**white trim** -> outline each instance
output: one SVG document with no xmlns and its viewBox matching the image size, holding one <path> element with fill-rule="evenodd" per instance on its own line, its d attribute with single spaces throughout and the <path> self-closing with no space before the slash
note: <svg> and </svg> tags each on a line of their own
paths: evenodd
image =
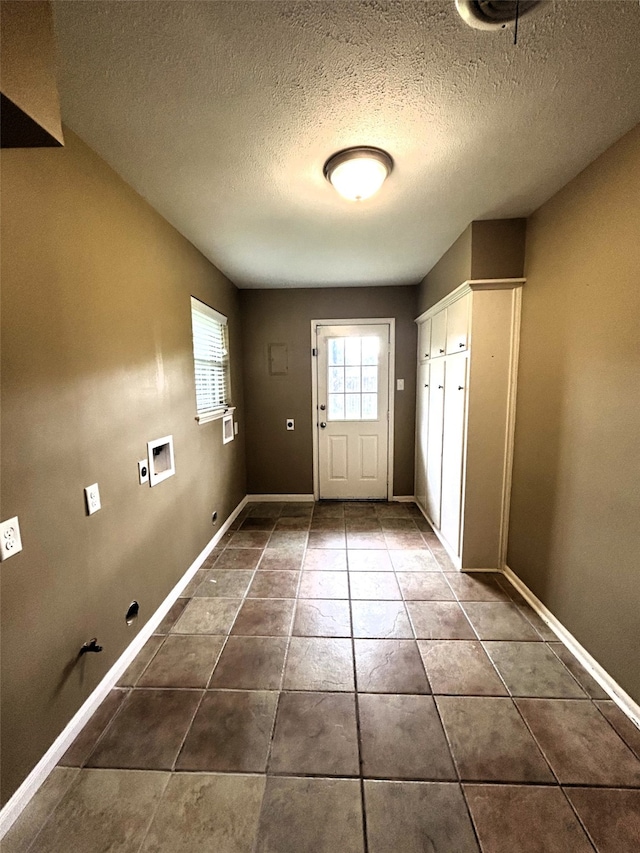
<svg viewBox="0 0 640 853">
<path fill-rule="evenodd" d="M 247 503 L 246 496 L 232 512 L 221 527 L 207 544 L 158 608 L 123 652 L 65 727 L 19 787 L 7 802 L 0 812 L 0 839 L 4 836 L 41 786 L 98 707 L 114 686 L 142 648 L 183 590 Z"/>
<path fill-rule="evenodd" d="M 522 287 L 526 282 L 526 278 L 505 278 L 503 279 L 470 279 L 466 280 L 435 304 L 426 310 L 416 318 L 414 322 L 418 324 L 444 309 L 467 293 L 476 290 L 480 290 L 487 289 L 491 290 L 504 289 L 513 289 Z"/>
<path fill-rule="evenodd" d="M 245 500 L 247 503 L 252 502 L 313 502 L 315 499 L 313 494 L 252 494 L 246 496 Z"/>
<path fill-rule="evenodd" d="M 640 728 L 640 707 L 593 657 L 513 571 L 505 563 L 503 573 L 521 595 L 540 617 L 557 636 L 560 641 L 569 649 L 587 671 L 631 721 L 636 727 Z"/>
<path fill-rule="evenodd" d="M 232 415 L 236 410 L 236 406 L 226 406 L 195 416 L 195 419 L 200 425 L 221 419 L 228 415 Z"/>
<path fill-rule="evenodd" d="M 175 474 L 175 461 L 173 439 L 172 434 L 164 437 L 147 442 L 147 456 L 150 486 L 153 487 Z M 168 447 L 168 451 L 170 463 L 166 469 L 156 473 L 154 461 L 154 450 L 164 446 Z"/>
<path fill-rule="evenodd" d="M 395 430 L 395 394 L 396 390 L 395 369 L 395 318 L 389 318 L 389 350 L 388 373 L 389 387 L 388 418 L 388 433 L 387 437 L 388 443 L 387 484 L 387 500 L 392 501 L 394 476 L 394 452 Z"/>
<path fill-rule="evenodd" d="M 501 569 L 496 567 L 492 568 L 468 568 L 460 569 L 461 574 L 486 573 L 502 573 Z"/>
<path fill-rule="evenodd" d="M 394 495 L 391 499 L 393 502 L 410 503 L 414 503 L 417 505 L 416 497 L 412 495 L 408 496 L 398 496 Z"/>
<path fill-rule="evenodd" d="M 505 451 L 503 463 L 503 481 L 500 532 L 498 556 L 500 566 L 506 565 L 510 513 L 515 435 L 517 385 L 521 324 L 522 288 L 516 287 L 513 292 L 513 305 L 510 348 L 510 372 L 508 381 L 507 400 L 507 416 L 505 444 Z"/>
<path fill-rule="evenodd" d="M 226 316 L 196 297 L 191 296 L 191 309 L 197 311 L 213 320 L 221 325 L 228 326 L 228 319 Z"/>
<path fill-rule="evenodd" d="M 234 420 L 232 414 L 226 414 L 222 420 L 222 438 L 223 444 L 227 444 L 234 440 L 235 436 L 234 427 Z"/>
<path fill-rule="evenodd" d="M 312 433 L 313 443 L 312 452 L 314 500 L 319 500 L 319 460 L 318 429 L 313 425 L 317 423 L 318 402 L 317 391 L 317 327 L 329 325 L 389 325 L 388 380 L 388 388 L 387 469 L 387 500 L 393 501 L 394 452 L 395 398 L 395 317 L 382 318 L 315 319 L 311 321 L 311 348 L 316 354 L 312 356 Z"/>
<path fill-rule="evenodd" d="M 526 278 L 522 277 L 516 278 L 479 279 L 469 279 L 463 283 L 473 290 L 491 289 L 489 290 L 517 288 L 526 283 Z"/>
</svg>

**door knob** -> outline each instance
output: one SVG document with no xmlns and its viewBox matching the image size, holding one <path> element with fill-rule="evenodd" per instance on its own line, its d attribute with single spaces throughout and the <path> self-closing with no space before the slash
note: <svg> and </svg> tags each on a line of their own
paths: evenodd
<svg viewBox="0 0 640 853">
<path fill-rule="evenodd" d="M 438 385 L 438 389 L 443 389 L 444 386 L 442 385 Z"/>
<path fill-rule="evenodd" d="M 464 390 L 464 386 L 458 386 L 458 390 Z"/>
<path fill-rule="evenodd" d="M 322 422 L 318 425 L 320 425 L 320 428 L 325 429 L 326 427 L 326 422 Z"/>
<path fill-rule="evenodd" d="M 320 410 L 324 411 L 326 409 L 326 405 L 325 404 L 321 404 L 320 406 Z"/>
</svg>

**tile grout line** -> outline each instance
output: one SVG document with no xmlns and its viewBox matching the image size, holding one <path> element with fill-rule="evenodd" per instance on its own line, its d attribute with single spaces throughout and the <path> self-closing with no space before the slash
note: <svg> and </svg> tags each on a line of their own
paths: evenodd
<svg viewBox="0 0 640 853">
<path fill-rule="evenodd" d="M 592 846 L 595 853 L 598 853 L 598 849 L 594 839 L 592 839 L 587 827 L 562 785 L 560 785 L 560 790 L 562 795 L 577 819 L 578 823 L 582 828 L 588 841 Z"/>
<path fill-rule="evenodd" d="M 168 787 L 173 776 L 173 771 L 169 771 L 167 774 L 167 779 L 158 798 L 155 808 L 152 809 L 152 813 L 145 830 L 142 836 L 140 844 L 137 849 L 137 853 L 141 852 L 144 846 L 146 840 L 159 809 Z"/>
<path fill-rule="evenodd" d="M 362 732 L 361 733 L 360 710 L 356 658 L 352 602 L 351 591 L 351 581 L 349 567 L 349 549 L 347 546 L 346 551 L 347 573 L 347 581 L 349 596 L 349 610 L 351 626 L 351 640 L 352 664 L 354 683 L 354 701 L 356 730 L 358 750 L 359 775 L 360 797 L 362 816 L 363 844 L 363 853 L 368 853 L 369 848 L 368 841 L 368 835 L 365 790 L 363 767 Z"/>
<path fill-rule="evenodd" d="M 38 839 L 51 818 L 62 802 L 76 784 L 82 768 L 73 768 L 64 768 L 75 770 L 75 774 L 69 785 L 59 799 L 47 813 L 45 817 L 31 841 L 25 849 L 24 853 L 30 853 L 30 851 L 37 853 L 37 849 L 34 845 Z"/>
<path fill-rule="evenodd" d="M 299 573 L 294 606 L 292 612 L 287 639 L 280 678 L 280 686 L 278 692 L 273 719 L 271 724 L 266 757 L 265 760 L 265 779 L 268 780 L 277 720 L 282 696 L 284 692 L 284 680 L 291 642 L 295 617 L 297 610 L 298 594 L 301 584 L 303 567 L 308 545 L 308 532 L 303 550 Z M 262 806 L 261 804 L 260 817 L 262 813 Z M 256 846 L 258 840 L 256 835 Z"/>
</svg>

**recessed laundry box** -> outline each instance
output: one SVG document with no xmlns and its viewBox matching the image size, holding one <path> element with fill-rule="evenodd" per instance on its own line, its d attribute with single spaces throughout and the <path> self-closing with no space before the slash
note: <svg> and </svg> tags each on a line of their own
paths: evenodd
<svg viewBox="0 0 640 853">
<path fill-rule="evenodd" d="M 171 476 L 175 473 L 175 467 L 173 441 L 173 436 L 166 436 L 162 438 L 147 442 L 149 474 L 150 484 L 152 487 Z"/>
</svg>

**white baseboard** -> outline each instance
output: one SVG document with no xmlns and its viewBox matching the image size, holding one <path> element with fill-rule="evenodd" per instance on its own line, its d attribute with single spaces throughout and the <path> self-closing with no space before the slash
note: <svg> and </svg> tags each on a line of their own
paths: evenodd
<svg viewBox="0 0 640 853">
<path fill-rule="evenodd" d="M 593 657 L 509 567 L 505 565 L 503 572 L 506 577 L 534 610 L 551 629 L 562 643 L 570 650 L 588 672 L 633 723 L 640 729 L 640 707 Z"/>
<path fill-rule="evenodd" d="M 480 573 L 502 573 L 502 570 L 498 568 L 494 568 L 490 567 L 484 568 L 478 567 L 480 568 L 465 568 L 460 570 L 460 572 L 465 574 Z"/>
<path fill-rule="evenodd" d="M 314 494 L 254 494 L 252 495 L 247 495 L 246 500 L 248 502 L 314 502 Z"/>
<path fill-rule="evenodd" d="M 401 502 L 416 503 L 415 496 L 398 496 L 394 495 L 391 500 L 395 502 Z"/>
<path fill-rule="evenodd" d="M 162 603 L 99 683 L 0 812 L 0 840 L 4 836 L 54 768 L 85 725 L 150 637 L 193 576 L 198 570 L 249 500 L 245 497 L 237 506 L 187 570 Z"/>
</svg>

